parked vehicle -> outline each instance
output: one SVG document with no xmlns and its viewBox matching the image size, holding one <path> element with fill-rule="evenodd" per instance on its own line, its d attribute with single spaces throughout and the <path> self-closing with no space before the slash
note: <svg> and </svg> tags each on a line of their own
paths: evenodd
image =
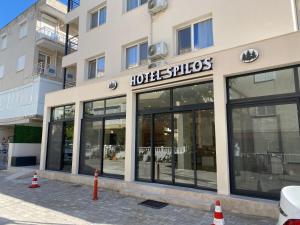
<svg viewBox="0 0 300 225">
<path fill-rule="evenodd" d="M 300 225 L 300 186 L 286 186 L 288 187 L 284 187 L 281 191 L 281 195 L 279 207 L 280 212 L 279 219 L 277 225 Z"/>
</svg>

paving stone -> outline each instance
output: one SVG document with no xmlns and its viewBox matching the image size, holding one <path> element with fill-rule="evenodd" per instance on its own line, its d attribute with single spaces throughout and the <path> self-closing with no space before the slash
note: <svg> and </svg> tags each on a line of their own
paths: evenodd
<svg viewBox="0 0 300 225">
<path fill-rule="evenodd" d="M 212 213 L 198 210 L 170 205 L 159 210 L 146 207 L 137 204 L 144 200 L 119 195 L 119 193 L 107 190 L 101 190 L 100 195 L 100 200 L 96 201 L 92 201 L 92 188 L 87 186 L 77 185 L 43 179 L 40 189 L 29 189 L 28 186 L 31 182 L 31 178 L 11 180 L 3 179 L 11 174 L 6 171 L 0 171 L 0 225 L 20 224 L 33 225 L 134 225 L 139 225 L 143 224 L 148 225 L 208 225 L 212 223 Z M 266 218 L 262 218 L 240 215 L 224 212 L 226 224 L 233 225 L 275 225 L 276 221 Z"/>
</svg>

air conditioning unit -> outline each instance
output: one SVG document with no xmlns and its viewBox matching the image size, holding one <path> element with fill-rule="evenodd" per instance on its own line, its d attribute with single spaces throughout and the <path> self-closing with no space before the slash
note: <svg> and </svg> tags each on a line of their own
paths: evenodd
<svg viewBox="0 0 300 225">
<path fill-rule="evenodd" d="M 166 0 L 149 0 L 148 5 L 148 10 L 150 14 L 155 14 L 161 11 L 166 9 L 168 5 L 168 1 Z"/>
<path fill-rule="evenodd" d="M 148 49 L 148 58 L 152 60 L 161 59 L 166 57 L 168 53 L 167 44 L 164 42 L 160 42 L 149 46 Z"/>
</svg>

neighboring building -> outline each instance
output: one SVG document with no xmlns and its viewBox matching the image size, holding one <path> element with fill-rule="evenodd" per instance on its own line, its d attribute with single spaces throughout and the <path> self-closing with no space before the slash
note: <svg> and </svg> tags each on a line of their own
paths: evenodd
<svg viewBox="0 0 300 225">
<path fill-rule="evenodd" d="M 139 184 L 139 181 L 212 190 L 224 195 L 234 194 L 277 199 L 282 186 L 300 183 L 300 103 L 299 64 L 300 60 L 299 1 L 275 0 L 234 1 L 218 0 L 163 0 L 159 1 L 131 0 L 122 1 L 108 0 L 84 0 L 76 4 L 69 0 L 69 12 L 66 17 L 67 27 L 74 33 L 78 32 L 78 51 L 71 51 L 62 59 L 66 77 L 70 71 L 76 71 L 76 87 L 46 95 L 40 169 L 92 175 L 95 169 L 100 168 L 102 176 L 123 179 L 131 184 Z M 66 46 L 73 47 L 71 39 Z"/>
<path fill-rule="evenodd" d="M 32 156 L 38 153 L 40 143 L 42 122 L 43 118 L 44 98 L 46 93 L 62 89 L 63 80 L 62 63 L 62 57 L 64 54 L 66 37 L 64 20 L 67 10 L 67 6 L 56 0 L 41 0 L 38 1 L 0 30 L 0 139 L 3 143 L 1 146 L 1 153 L 6 154 L 8 138 L 10 143 L 35 143 L 36 145 L 30 146 L 28 151 L 21 145 L 13 148 L 20 148 L 16 154 L 19 156 Z M 21 129 L 14 129 L 17 127 Z"/>
</svg>

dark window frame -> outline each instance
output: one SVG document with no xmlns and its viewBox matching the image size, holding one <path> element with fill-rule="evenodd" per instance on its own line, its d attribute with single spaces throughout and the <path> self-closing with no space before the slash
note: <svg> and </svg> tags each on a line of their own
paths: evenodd
<svg viewBox="0 0 300 225">
<path fill-rule="evenodd" d="M 106 114 L 106 100 L 116 99 L 119 98 L 125 98 L 126 101 L 126 96 L 117 96 L 117 97 L 110 98 L 98 99 L 93 100 L 84 102 L 83 107 L 83 117 L 81 120 L 81 126 L 80 141 L 79 160 L 81 159 L 81 154 L 83 143 L 83 139 L 84 133 L 83 126 L 84 122 L 88 121 L 91 122 L 98 121 L 102 121 L 102 133 L 101 137 L 102 141 L 102 145 L 99 150 L 100 150 L 100 161 L 99 170 L 100 168 L 99 174 L 100 176 L 105 177 L 119 179 L 124 179 L 123 175 L 112 174 L 108 173 L 103 173 L 103 157 L 105 128 L 105 121 L 107 120 L 122 119 L 126 119 L 126 110 L 125 112 L 110 114 Z M 86 103 L 96 102 L 94 101 L 104 101 L 104 114 L 102 115 L 86 115 L 85 112 Z M 83 173 L 79 170 L 81 170 L 81 165 L 79 161 L 79 167 L 78 173 L 81 174 L 87 175 L 91 175 L 92 174 Z M 100 167 L 101 164 L 101 169 Z"/>
<path fill-rule="evenodd" d="M 271 193 L 252 191 L 239 189 L 235 187 L 234 154 L 232 150 L 233 148 L 232 137 L 233 139 L 233 123 L 232 112 L 234 109 L 254 107 L 257 106 L 271 106 L 292 104 L 296 104 L 298 111 L 298 115 L 299 131 L 300 129 L 300 95 L 299 72 L 300 64 L 290 66 L 282 67 L 259 71 L 227 77 L 226 80 L 226 85 L 227 103 L 226 107 L 227 115 L 227 124 L 228 144 L 229 164 L 230 186 L 230 192 L 233 194 L 242 195 L 250 197 L 255 197 L 274 200 L 279 200 L 280 196 Z M 291 93 L 280 94 L 264 96 L 253 97 L 237 99 L 230 99 L 230 90 L 229 81 L 233 78 L 253 75 L 261 73 L 271 72 L 276 71 L 284 70 L 287 69 L 293 69 L 294 73 L 294 78 L 295 92 Z"/>
</svg>

